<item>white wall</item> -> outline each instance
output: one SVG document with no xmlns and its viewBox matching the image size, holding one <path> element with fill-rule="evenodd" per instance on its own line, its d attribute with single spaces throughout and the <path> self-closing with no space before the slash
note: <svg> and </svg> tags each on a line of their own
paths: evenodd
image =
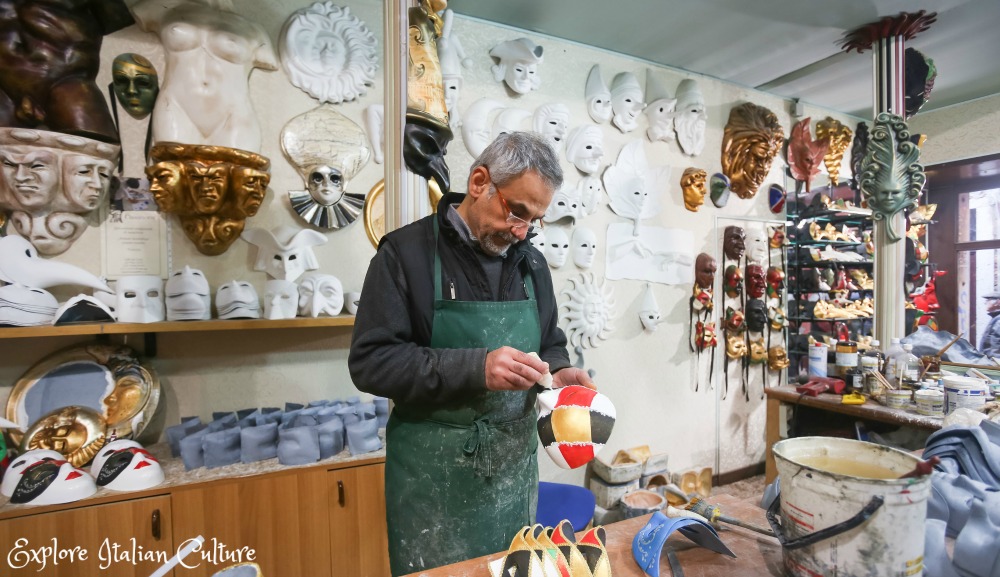
<svg viewBox="0 0 1000 577">
<path fill-rule="evenodd" d="M 724 364 L 720 352 L 715 364 L 715 385 L 694 391 L 695 364 L 687 346 L 689 286 L 655 285 L 655 295 L 666 321 L 652 334 L 643 333 L 638 319 L 642 282 L 613 281 L 617 316 L 611 338 L 585 354 L 588 367 L 595 369 L 598 385 L 615 403 L 619 418 L 605 455 L 642 443 L 671 455 L 672 470 L 698 465 L 729 471 L 764 461 L 764 404 L 760 394 L 760 369 L 750 378 L 754 392 L 747 403 L 740 394 L 739 370 L 732 366 L 729 398 L 717 402 Z M 185 415 L 209 416 L 212 411 L 345 396 L 355 392 L 346 367 L 349 328 L 239 332 L 160 334 L 158 355 L 153 361 L 165 390 L 165 423 L 172 424 Z M 476 66 L 466 72 L 460 109 L 486 96 L 529 110 L 553 100 L 570 106 L 573 126 L 590 122 L 583 99 L 586 78 L 592 64 L 599 63 L 608 84 L 619 71 L 633 71 L 643 84 L 648 64 L 608 52 L 459 17 L 454 28 Z M 731 107 L 750 100 L 776 112 L 788 136 L 792 123 L 787 100 L 702 77 L 700 81 L 708 108 L 709 124 L 705 151 L 695 160 L 681 154 L 677 143 L 644 143 L 651 164 L 672 167 L 671 188 L 663 192 L 661 215 L 643 224 L 691 230 L 696 253 L 704 251 L 721 257 L 721 228 L 750 218 L 750 228 L 762 230 L 759 219 L 773 218 L 767 207 L 766 184 L 783 181 L 783 161 L 776 161 L 763 190 L 752 200 L 733 198 L 724 209 L 717 209 L 708 201 L 697 214 L 684 210 L 678 181 L 688 165 L 719 173 L 722 130 Z M 277 138 L 284 124 L 316 103 L 289 83 L 283 73 L 257 71 L 250 76 L 251 97 L 262 123 L 265 156 L 272 160 L 272 178 L 266 203 L 247 226 L 268 227 L 299 222 L 290 209 L 285 191 L 302 188 L 302 181 L 281 153 Z M 495 43 L 527 35 L 545 48 L 541 90 L 514 99 L 490 77 L 488 51 Z M 238 240 L 223 256 L 201 256 L 174 222 L 172 260 L 174 268 L 189 264 L 205 271 L 214 288 L 231 279 L 247 279 L 262 288 L 265 273 L 252 271 L 250 246 Z M 373 249 L 360 222 L 329 234 L 330 243 L 316 250 L 322 272 L 338 275 L 347 290 L 359 290 Z M 86 338 L 0 340 L 0 384 L 13 384 L 26 368 L 50 352 Z M 99 85 L 109 83 L 111 60 L 121 52 L 138 52 L 150 58 L 162 75 L 164 59 L 157 38 L 134 26 L 105 38 Z M 309 4 L 303 0 L 241 0 L 240 12 L 263 24 L 276 44 L 283 20 L 293 11 Z M 122 116 L 127 175 L 140 175 L 145 123 Z M 99 272 L 100 230 L 92 229 L 61 259 Z M 459 136 L 448 150 L 454 190 L 463 190 L 471 160 Z M 606 163 L 613 162 L 622 146 L 636 138 L 644 138 L 645 119 L 638 130 L 625 136 L 609 124 L 604 126 Z M 348 4 L 381 41 L 381 1 L 353 0 Z M 339 110 L 362 125 L 362 108 L 381 101 L 381 68 L 370 93 L 359 101 L 339 106 Z M 609 223 L 626 222 L 608 209 L 606 199 L 599 211 L 581 222 L 603 235 Z M 382 166 L 371 163 L 351 182 L 351 191 L 367 191 L 382 178 Z M 582 471 L 562 472 L 541 456 L 542 479 L 580 482 Z M 654 66 L 668 88 L 673 92 L 685 73 Z M 553 272 L 558 291 L 579 273 L 572 264 Z M 603 276 L 605 256 L 602 244 L 593 272 Z M 574 182 L 580 175 L 564 160 L 567 181 Z M 806 107 L 814 123 L 829 113 Z M 831 115 L 853 127 L 857 120 L 838 114 Z M 849 177 L 849 160 L 844 161 L 841 176 Z M 141 339 L 134 336 L 127 342 L 141 349 Z M 11 390 L 4 386 L 0 398 Z"/>
</svg>

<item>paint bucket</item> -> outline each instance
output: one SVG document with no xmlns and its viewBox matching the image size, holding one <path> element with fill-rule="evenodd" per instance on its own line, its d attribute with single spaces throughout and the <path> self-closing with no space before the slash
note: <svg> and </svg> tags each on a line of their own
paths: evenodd
<svg viewBox="0 0 1000 577">
<path fill-rule="evenodd" d="M 944 411 L 944 400 L 945 396 L 942 391 L 935 389 L 922 389 L 914 392 L 914 397 L 918 413 L 930 416 L 942 416 Z"/>
<path fill-rule="evenodd" d="M 855 575 L 922 575 L 924 544 L 923 536 L 930 485 L 930 475 L 911 478 L 899 478 L 913 471 L 920 460 L 913 455 L 880 445 L 847 439 L 823 437 L 790 438 L 775 444 L 772 449 L 780 479 L 780 496 L 768 511 L 767 517 L 782 544 L 785 569 L 788 574 L 800 577 Z M 777 519 L 780 510 L 781 524 Z"/>
<path fill-rule="evenodd" d="M 900 389 L 898 390 L 889 390 L 885 392 L 885 405 L 890 408 L 901 409 L 907 408 L 909 406 L 912 396 L 912 391 L 908 389 Z"/>
<path fill-rule="evenodd" d="M 980 379 L 961 376 L 946 376 L 942 378 L 945 395 L 945 413 L 949 414 L 959 408 L 967 408 L 975 411 L 980 409 L 985 405 L 987 393 L 987 385 Z"/>
<path fill-rule="evenodd" d="M 827 353 L 828 347 L 825 343 L 816 343 L 808 348 L 808 374 L 811 376 L 827 377 L 828 363 L 828 357 Z"/>
</svg>

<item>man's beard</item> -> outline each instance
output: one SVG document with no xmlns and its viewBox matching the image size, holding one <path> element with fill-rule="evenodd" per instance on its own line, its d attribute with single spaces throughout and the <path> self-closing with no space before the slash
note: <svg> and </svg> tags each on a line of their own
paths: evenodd
<svg viewBox="0 0 1000 577">
<path fill-rule="evenodd" d="M 704 147 L 704 133 L 706 122 L 697 115 L 685 114 L 676 115 L 674 124 L 678 139 L 685 153 L 691 156 L 695 156 L 700 154 Z"/>
<path fill-rule="evenodd" d="M 473 237 L 474 242 L 478 245 L 479 249 L 486 254 L 492 256 L 500 256 L 506 253 L 510 246 L 516 242 L 517 238 L 508 232 L 498 232 L 481 239 Z"/>
</svg>

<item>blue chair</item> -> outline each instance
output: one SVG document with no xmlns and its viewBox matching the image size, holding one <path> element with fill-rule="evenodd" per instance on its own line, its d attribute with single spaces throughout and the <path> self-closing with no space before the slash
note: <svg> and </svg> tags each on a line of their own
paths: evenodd
<svg viewBox="0 0 1000 577">
<path fill-rule="evenodd" d="M 538 499 L 536 522 L 546 527 L 553 527 L 563 520 L 569 520 L 576 532 L 584 528 L 592 521 L 596 503 L 594 494 L 589 490 L 581 486 L 546 482 L 539 482 Z"/>
</svg>

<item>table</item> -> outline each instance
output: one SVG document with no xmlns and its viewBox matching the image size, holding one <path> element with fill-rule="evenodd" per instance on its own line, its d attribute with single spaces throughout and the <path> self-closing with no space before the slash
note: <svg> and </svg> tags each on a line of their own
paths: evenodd
<svg viewBox="0 0 1000 577">
<path fill-rule="evenodd" d="M 766 419 L 766 483 L 772 482 L 777 475 L 774 458 L 771 447 L 780 440 L 781 405 L 798 405 L 816 408 L 821 410 L 853 416 L 862 419 L 930 430 L 941 429 L 943 418 L 921 415 L 911 410 L 890 408 L 869 399 L 862 405 L 843 404 L 841 395 L 823 393 L 816 397 L 806 396 L 797 393 L 794 386 L 784 385 L 764 389 L 767 396 Z"/>
<path fill-rule="evenodd" d="M 742 528 L 723 525 L 719 536 L 738 557 L 735 559 L 701 548 L 675 532 L 667 540 L 675 549 L 685 577 L 706 577 L 722 575 L 739 575 L 743 577 L 779 577 L 783 575 L 780 545 L 777 540 Z M 607 547 L 614 577 L 645 577 L 644 573 L 633 559 L 631 548 L 633 538 L 648 521 L 650 514 L 604 526 L 607 532 Z M 490 577 L 487 562 L 504 557 L 505 551 L 412 574 L 407 577 Z M 742 501 L 730 495 L 709 498 L 711 503 L 719 506 L 725 514 L 761 526 L 767 526 L 764 511 L 755 504 Z M 660 577 L 673 577 L 664 553 L 660 560 Z"/>
</svg>

